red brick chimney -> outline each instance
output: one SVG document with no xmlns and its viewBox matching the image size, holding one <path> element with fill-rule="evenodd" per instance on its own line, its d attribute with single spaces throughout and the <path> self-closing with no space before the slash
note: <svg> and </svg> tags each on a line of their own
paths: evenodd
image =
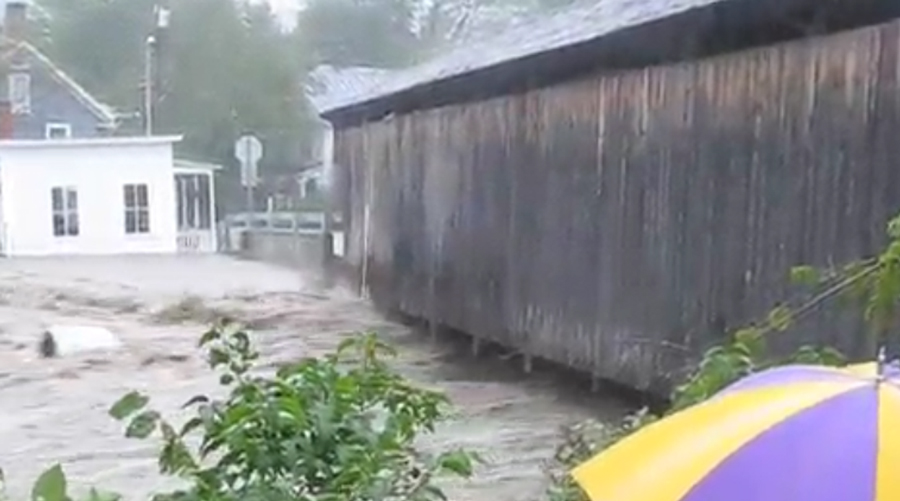
<svg viewBox="0 0 900 501">
<path fill-rule="evenodd" d="M 11 109 L 11 103 L 7 100 L 0 100 L 0 140 L 12 139 L 14 135 L 14 116 Z"/>
<path fill-rule="evenodd" d="M 27 11 L 28 7 L 27 0 L 7 0 L 4 15 L 4 27 L 3 34 L 9 39 L 16 41 L 24 40 L 27 32 Z"/>
</svg>

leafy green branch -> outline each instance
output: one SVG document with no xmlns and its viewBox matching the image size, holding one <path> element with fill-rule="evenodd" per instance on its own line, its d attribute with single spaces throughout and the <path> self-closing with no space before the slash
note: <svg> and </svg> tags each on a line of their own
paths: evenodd
<svg viewBox="0 0 900 501">
<path fill-rule="evenodd" d="M 432 432 L 449 404 L 443 394 L 415 387 L 391 369 L 384 359 L 396 354 L 373 334 L 347 339 L 332 356 L 311 358 L 280 368 L 274 377 L 257 376 L 251 369 L 259 354 L 253 350 L 248 334 L 234 324 L 225 324 L 206 333 L 201 340 L 209 355 L 209 366 L 220 373 L 220 383 L 230 391 L 227 398 L 218 401 L 201 394 L 185 404 L 196 412 L 179 430 L 147 406 L 148 398 L 134 392 L 125 396 L 109 411 L 114 418 L 127 421 L 126 436 L 145 439 L 156 432 L 164 442 L 159 458 L 160 472 L 187 480 L 191 488 L 155 498 L 160 501 L 181 500 L 298 499 L 308 501 L 403 499 L 413 501 L 444 498 L 443 492 L 433 481 L 442 475 L 471 476 L 476 455 L 459 449 L 431 455 L 415 449 L 413 441 L 418 434 Z M 187 438 L 198 434 L 199 445 L 192 449 Z"/>
</svg>

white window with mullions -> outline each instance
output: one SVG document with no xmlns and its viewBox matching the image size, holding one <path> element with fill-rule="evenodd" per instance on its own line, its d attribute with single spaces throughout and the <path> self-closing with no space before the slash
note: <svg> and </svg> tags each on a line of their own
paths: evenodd
<svg viewBox="0 0 900 501">
<path fill-rule="evenodd" d="M 7 98 L 10 102 L 12 114 L 20 115 L 31 114 L 31 78 L 29 73 L 24 71 L 14 71 L 8 73 L 7 80 L 8 93 Z"/>
<path fill-rule="evenodd" d="M 53 187 L 51 191 L 52 215 L 52 223 L 53 233 L 55 237 L 67 237 L 78 236 L 80 231 L 79 225 L 78 204 L 78 197 L 77 190 L 73 187 Z"/>
<path fill-rule="evenodd" d="M 148 189 L 147 184 L 126 184 L 124 188 L 125 222 L 125 234 L 145 234 L 150 233 L 150 219 Z"/>
</svg>

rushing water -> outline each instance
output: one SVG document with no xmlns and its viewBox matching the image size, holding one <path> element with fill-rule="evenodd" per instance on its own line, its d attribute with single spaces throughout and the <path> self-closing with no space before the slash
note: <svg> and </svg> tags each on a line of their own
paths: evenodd
<svg viewBox="0 0 900 501">
<path fill-rule="evenodd" d="M 560 426 L 590 414 L 616 414 L 623 409 L 614 403 L 563 396 L 561 386 L 545 376 L 525 378 L 498 358 L 474 362 L 465 356 L 454 355 L 451 343 L 435 347 L 405 327 L 387 322 L 349 292 L 341 289 L 320 290 L 313 279 L 297 272 L 219 256 L 159 257 L 0 260 L 0 465 L 6 471 L 10 493 L 24 499 L 32 480 L 45 467 L 61 461 L 77 488 L 93 485 L 127 494 L 127 499 L 144 499 L 148 493 L 167 486 L 156 473 L 153 444 L 122 439 L 122 429 L 105 414 L 108 406 L 122 394 L 135 388 L 151 395 L 156 406 L 176 417 L 181 403 L 192 396 L 216 388 L 198 353 L 195 342 L 203 327 L 200 323 L 173 325 L 163 322 L 159 312 L 192 294 L 194 306 L 232 311 L 263 329 L 257 337 L 264 365 L 329 351 L 346 332 L 376 329 L 401 347 L 400 368 L 418 380 L 448 392 L 458 408 L 458 416 L 425 442 L 431 445 L 475 448 L 489 461 L 472 483 L 451 486 L 450 499 L 496 501 L 537 499 L 544 488 L 542 464 L 551 457 Z M 119 350 L 52 359 L 39 359 L 36 347 L 43 328 L 56 324 L 96 325 L 112 330 L 124 344 Z"/>
</svg>

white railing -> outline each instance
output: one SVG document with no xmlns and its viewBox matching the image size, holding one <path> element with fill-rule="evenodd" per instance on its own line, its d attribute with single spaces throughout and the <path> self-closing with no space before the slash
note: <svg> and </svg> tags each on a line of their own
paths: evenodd
<svg viewBox="0 0 900 501">
<path fill-rule="evenodd" d="M 250 229 L 256 231 L 267 231 L 273 233 L 285 233 L 318 234 L 324 232 L 325 214 L 320 211 L 305 211 L 303 212 L 269 212 L 243 213 L 231 215 L 225 218 L 225 229 L 230 230 L 242 230 Z"/>
</svg>

